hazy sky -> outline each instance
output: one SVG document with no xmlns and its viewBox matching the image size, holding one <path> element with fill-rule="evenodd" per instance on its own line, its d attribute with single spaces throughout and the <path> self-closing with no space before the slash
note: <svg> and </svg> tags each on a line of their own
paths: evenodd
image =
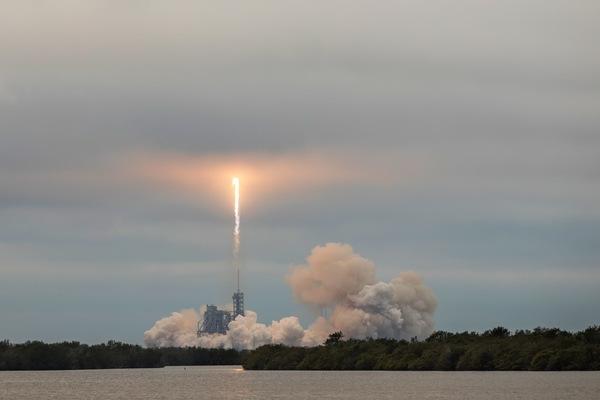
<svg viewBox="0 0 600 400">
<path fill-rule="evenodd" d="M 97 341 L 113 338 L 137 343 L 157 318 L 183 308 L 230 301 L 231 173 L 242 177 L 242 247 L 247 304 L 263 322 L 289 315 L 300 315 L 306 324 L 312 317 L 294 301 L 284 279 L 291 265 L 302 263 L 314 245 L 344 241 L 376 264 L 379 278 L 389 279 L 407 268 L 423 275 L 438 297 L 437 328 L 448 330 L 486 329 L 500 324 L 512 329 L 541 325 L 577 329 L 600 322 L 600 14 L 598 0 L 398 1 L 81 1 L 4 0 L 0 2 L 0 338 Z"/>
</svg>

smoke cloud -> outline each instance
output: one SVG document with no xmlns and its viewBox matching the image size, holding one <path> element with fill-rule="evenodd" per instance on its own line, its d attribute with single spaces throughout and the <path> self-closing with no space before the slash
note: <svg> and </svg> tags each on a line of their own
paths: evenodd
<svg viewBox="0 0 600 400">
<path fill-rule="evenodd" d="M 258 322 L 256 313 L 248 310 L 245 316 L 239 316 L 229 324 L 229 329 L 226 335 L 218 334 L 196 337 L 197 321 L 202 319 L 204 308 L 197 311 L 189 309 L 176 312 L 158 321 L 144 335 L 145 344 L 150 347 L 183 346 L 219 347 L 241 349 L 251 349 L 267 344 L 283 344 L 291 346 L 314 346 L 323 343 L 329 334 L 336 331 L 342 331 L 345 337 L 363 339 L 368 337 L 380 338 L 408 339 L 413 337 L 424 338 L 430 335 L 434 328 L 433 316 L 438 303 L 431 289 L 425 286 L 420 276 L 414 272 L 403 272 L 389 282 L 376 282 L 374 263 L 356 254 L 348 244 L 329 243 L 314 248 L 304 264 L 293 268 L 287 279 L 296 299 L 314 310 L 326 311 L 327 318 L 320 315 L 306 330 L 302 326 L 298 318 L 293 316 L 283 318 L 268 325 Z"/>
<path fill-rule="evenodd" d="M 372 262 L 353 252 L 352 247 L 346 244 L 336 244 L 330 243 L 324 246 L 316 246 L 307 258 L 307 264 L 295 267 L 289 277 L 288 281 L 297 300 L 307 305 L 322 307 L 327 307 L 343 301 L 350 295 L 356 294 L 367 285 L 375 283 L 375 267 Z"/>
</svg>

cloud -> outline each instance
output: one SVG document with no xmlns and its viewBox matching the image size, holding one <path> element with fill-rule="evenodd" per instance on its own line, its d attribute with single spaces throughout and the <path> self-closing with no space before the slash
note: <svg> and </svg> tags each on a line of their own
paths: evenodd
<svg viewBox="0 0 600 400">
<path fill-rule="evenodd" d="M 203 319 L 204 308 L 197 313 L 192 310 L 185 310 L 160 320 L 144 333 L 144 342 L 151 347 L 172 346 L 192 346 L 252 349 L 265 344 L 279 343 L 292 346 L 313 346 L 321 344 L 331 332 L 342 331 L 347 338 L 384 338 L 407 339 L 414 337 L 424 338 L 433 332 L 433 315 L 437 306 L 437 301 L 431 289 L 425 286 L 420 276 L 413 272 L 403 272 L 389 282 L 376 282 L 374 264 L 354 252 L 350 245 L 335 243 L 329 243 L 315 247 L 307 258 L 307 264 L 295 267 L 288 279 L 294 293 L 300 302 L 310 307 L 318 306 L 329 311 L 330 317 L 319 316 L 307 330 L 302 327 L 297 316 L 286 317 L 269 325 L 258 323 L 256 312 L 248 311 L 245 316 L 239 316 L 229 324 L 229 329 L 225 335 L 217 334 L 195 337 L 196 323 Z"/>
<path fill-rule="evenodd" d="M 182 265 L 181 270 L 223 258 L 229 249 L 230 173 L 244 171 L 243 217 L 248 261 L 270 266 L 279 279 L 289 259 L 303 256 L 302 249 L 334 239 L 353 243 L 378 257 L 379 274 L 391 277 L 398 251 L 409 265 L 433 265 L 447 272 L 462 264 L 477 271 L 502 270 L 498 273 L 474 272 L 472 280 L 514 279 L 555 268 L 557 277 L 597 265 L 600 209 L 600 57 L 597 1 L 529 0 L 458 1 L 386 1 L 382 2 L 327 0 L 318 4 L 295 0 L 227 1 L 151 0 L 145 1 L 65 0 L 60 2 L 3 0 L 0 15 L 0 241 L 13 249 L 0 255 L 0 268 L 23 281 L 43 278 L 29 273 L 32 268 L 57 277 L 64 268 L 81 270 L 80 283 L 89 282 L 83 270 L 132 270 L 128 284 L 135 285 L 135 270 L 144 275 L 144 265 Z M 57 301 L 53 295 L 41 299 L 35 285 L 23 285 L 23 297 L 50 304 Z M 554 273 L 524 281 L 530 294 Z M 270 320 L 285 314 L 282 303 L 260 313 Z M 129 338 L 138 338 L 140 328 L 129 322 Z M 582 273 L 566 280 L 577 286 Z M 565 324 L 579 317 L 563 314 Z M 171 299 L 166 310 L 181 307 Z M 198 280 L 199 290 L 211 284 Z M 149 290 L 134 297 L 153 296 Z M 73 330 L 64 319 L 66 334 Z"/>
</svg>

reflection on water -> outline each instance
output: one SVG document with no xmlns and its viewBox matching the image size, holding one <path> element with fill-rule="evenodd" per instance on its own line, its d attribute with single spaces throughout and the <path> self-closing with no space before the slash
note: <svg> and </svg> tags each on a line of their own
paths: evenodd
<svg viewBox="0 0 600 400">
<path fill-rule="evenodd" d="M 12 400 L 27 399 L 208 399 L 408 399 L 544 399 L 600 399 L 600 372 L 387 372 L 365 371 L 245 371 L 239 367 L 171 367 L 159 369 L 0 372 L 0 399 Z"/>
</svg>

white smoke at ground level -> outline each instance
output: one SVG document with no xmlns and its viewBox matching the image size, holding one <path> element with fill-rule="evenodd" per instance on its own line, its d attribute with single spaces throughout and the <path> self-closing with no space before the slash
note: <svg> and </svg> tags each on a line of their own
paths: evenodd
<svg viewBox="0 0 600 400">
<path fill-rule="evenodd" d="M 425 286 L 420 276 L 414 272 L 403 272 L 389 282 L 377 282 L 375 278 L 375 267 L 372 262 L 355 253 L 350 245 L 330 243 L 314 248 L 304 264 L 293 268 L 287 280 L 298 301 L 312 308 L 329 309 L 328 317 L 319 317 L 306 329 L 302 327 L 298 318 L 293 316 L 283 318 L 268 325 L 258 322 L 256 313 L 248 310 L 245 316 L 239 316 L 230 323 L 226 334 L 196 336 L 197 322 L 202 319 L 203 311 L 187 310 L 176 312 L 158 321 L 144 335 L 145 344 L 152 347 L 177 346 L 198 346 L 212 348 L 252 349 L 267 344 L 283 344 L 291 346 L 313 346 L 321 344 L 332 332 L 341 331 L 346 338 L 383 338 L 406 339 L 414 337 L 425 338 L 433 332 L 434 325 L 433 316 L 438 303 L 431 289 Z"/>
<path fill-rule="evenodd" d="M 197 322 L 202 320 L 203 310 L 186 309 L 172 314 L 156 322 L 153 327 L 144 333 L 144 341 L 147 346 L 154 347 L 192 347 L 196 346 L 208 348 L 220 348 L 251 349 L 267 344 L 278 343 L 294 346 L 318 344 L 313 342 L 304 343 L 305 332 L 297 317 L 287 317 L 275 322 L 268 326 L 257 321 L 257 313 L 247 310 L 245 316 L 238 316 L 234 321 L 230 322 L 227 334 L 212 334 L 197 336 L 196 332 Z"/>
</svg>

